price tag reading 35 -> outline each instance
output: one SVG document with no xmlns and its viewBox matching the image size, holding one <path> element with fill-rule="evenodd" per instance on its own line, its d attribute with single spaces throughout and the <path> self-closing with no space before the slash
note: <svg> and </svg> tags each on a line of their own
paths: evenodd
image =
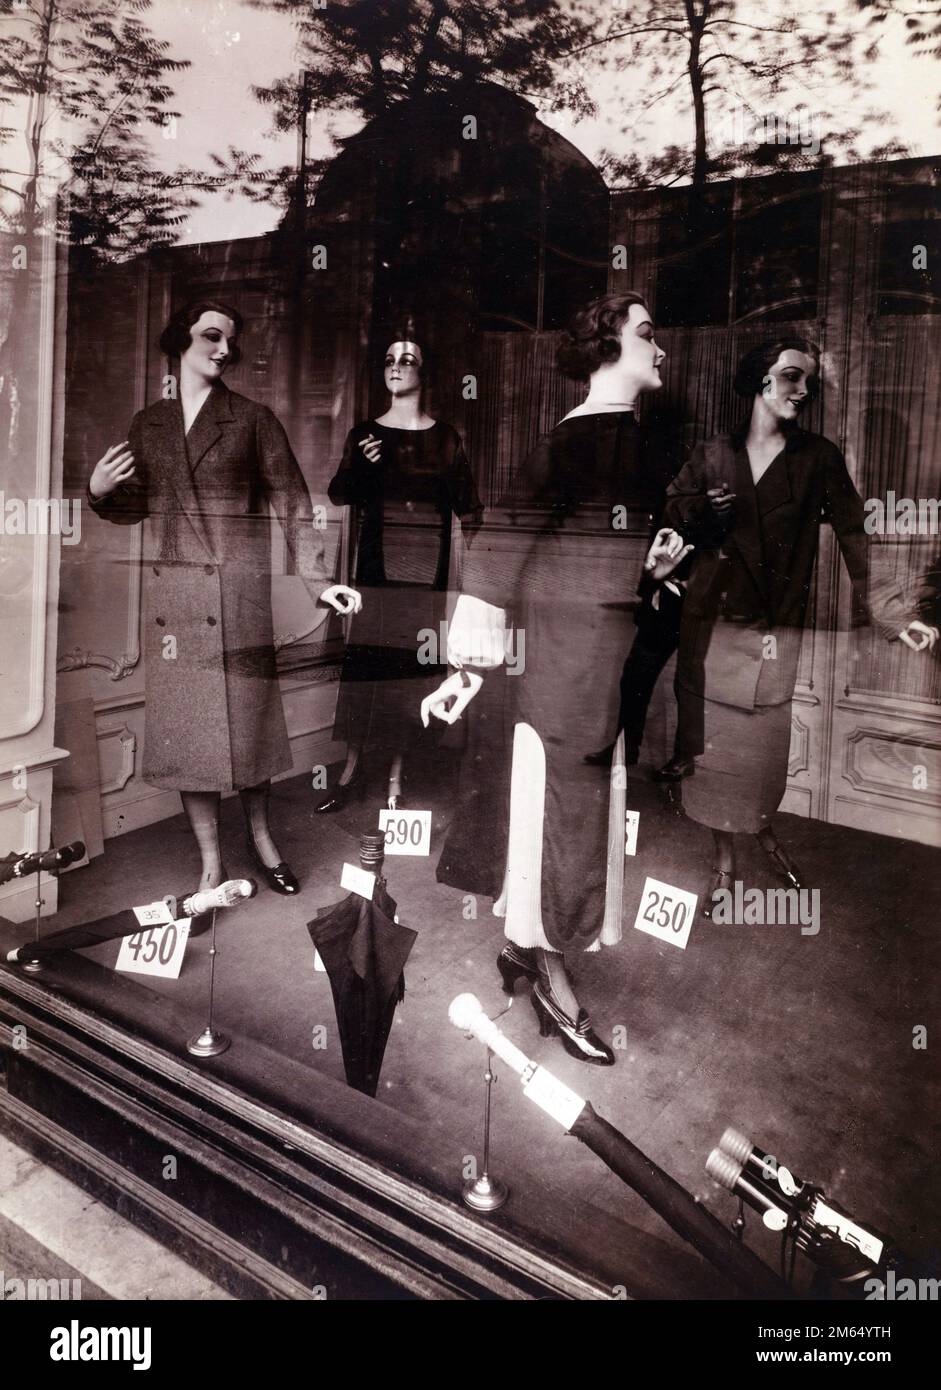
<svg viewBox="0 0 941 1390">
<path fill-rule="evenodd" d="M 399 855 L 428 856 L 430 852 L 431 811 L 415 810 L 382 810 L 379 815 L 379 829 L 385 832 L 385 855 Z"/>
<path fill-rule="evenodd" d="M 115 967 L 119 971 L 178 979 L 190 930 L 188 918 L 146 928 L 123 938 Z"/>
</svg>

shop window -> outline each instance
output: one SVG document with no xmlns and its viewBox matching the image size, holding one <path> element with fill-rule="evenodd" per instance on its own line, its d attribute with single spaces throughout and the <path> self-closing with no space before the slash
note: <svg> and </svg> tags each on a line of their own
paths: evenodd
<svg viewBox="0 0 941 1390">
<path fill-rule="evenodd" d="M 800 181 L 760 180 L 743 190 L 743 203 L 736 226 L 735 320 L 772 322 L 809 320 L 817 317 L 820 250 L 821 199 L 818 178 L 802 176 Z"/>
<path fill-rule="evenodd" d="M 880 316 L 934 314 L 941 312 L 941 271 L 938 266 L 941 255 L 941 216 L 936 185 L 932 184 L 889 189 L 882 232 L 877 283 L 877 312 Z"/>
<path fill-rule="evenodd" d="M 731 263 L 732 187 L 725 185 L 701 191 L 685 188 L 666 191 L 661 210 L 656 295 L 657 322 L 664 327 L 688 327 L 727 324 Z"/>
</svg>

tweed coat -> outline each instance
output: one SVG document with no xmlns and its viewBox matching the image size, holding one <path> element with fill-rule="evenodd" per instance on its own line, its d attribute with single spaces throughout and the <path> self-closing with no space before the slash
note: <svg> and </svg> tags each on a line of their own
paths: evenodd
<svg viewBox="0 0 941 1390">
<path fill-rule="evenodd" d="M 143 552 L 144 642 L 147 705 L 142 777 L 155 786 L 190 791 L 225 791 L 255 785 L 292 766 L 276 670 L 271 607 L 271 510 L 277 515 L 298 574 L 324 588 L 332 583 L 325 566 L 323 532 L 315 530 L 309 492 L 282 426 L 269 409 L 219 385 L 214 386 L 186 436 L 180 401 L 162 400 L 135 415 L 128 436 L 137 476 L 103 499 L 89 499 L 97 515 L 119 524 L 146 523 Z"/>
<path fill-rule="evenodd" d="M 761 510 L 742 435 L 719 435 L 699 446 L 667 490 L 664 520 L 696 545 L 683 612 L 677 682 L 687 690 L 719 703 L 749 710 L 790 700 L 796 683 L 803 627 L 811 586 L 821 520 L 832 524 L 856 594 L 868 608 L 874 625 L 887 640 L 896 636 L 916 614 L 897 585 L 884 574 L 878 545 L 864 533 L 864 508 L 839 449 L 826 438 L 797 429 L 789 434 L 784 448 L 761 479 Z M 736 496 L 729 519 L 721 522 L 712 514 L 705 492 L 724 481 Z M 772 649 L 764 641 L 769 635 L 776 639 Z"/>
</svg>

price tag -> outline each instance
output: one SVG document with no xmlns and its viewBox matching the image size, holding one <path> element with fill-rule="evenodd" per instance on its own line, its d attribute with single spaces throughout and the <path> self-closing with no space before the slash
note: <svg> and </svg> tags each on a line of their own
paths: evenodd
<svg viewBox="0 0 941 1390">
<path fill-rule="evenodd" d="M 340 885 L 349 891 L 360 895 L 368 900 L 372 901 L 376 878 L 374 874 L 359 867 L 348 863 L 344 863 L 341 875 Z"/>
<path fill-rule="evenodd" d="M 650 877 L 646 877 L 634 925 L 635 928 L 685 950 L 695 915 L 698 899 L 697 895 Z"/>
<path fill-rule="evenodd" d="M 881 1259 L 883 1251 L 883 1242 L 844 1215 L 818 1200 L 813 1209 L 813 1219 L 822 1226 L 836 1233 L 843 1242 L 858 1250 L 874 1264 L 878 1264 Z"/>
<path fill-rule="evenodd" d="M 529 1081 L 524 1084 L 523 1089 L 524 1094 L 558 1122 L 568 1131 L 575 1122 L 585 1105 L 585 1100 L 570 1089 L 550 1072 L 541 1066 L 536 1068 Z"/>
<path fill-rule="evenodd" d="M 385 832 L 385 855 L 398 855 L 429 856 L 432 812 L 419 810 L 404 810 L 400 811 L 382 810 L 379 815 L 379 829 Z"/>
<path fill-rule="evenodd" d="M 191 925 L 187 918 L 161 925 L 145 928 L 134 934 L 123 938 L 115 967 L 118 971 L 156 976 L 175 979 L 179 977 Z"/>
<path fill-rule="evenodd" d="M 132 908 L 139 924 L 143 927 L 158 926 L 171 923 L 175 920 L 167 905 L 164 901 L 158 901 L 142 906 Z"/>
<path fill-rule="evenodd" d="M 639 812 L 627 810 L 625 824 L 625 856 L 636 856 L 639 822 Z"/>
</svg>

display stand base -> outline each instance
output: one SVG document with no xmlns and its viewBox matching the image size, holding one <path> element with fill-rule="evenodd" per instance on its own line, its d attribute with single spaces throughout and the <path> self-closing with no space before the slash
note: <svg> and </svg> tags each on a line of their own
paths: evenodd
<svg viewBox="0 0 941 1390">
<path fill-rule="evenodd" d="M 509 1196 L 509 1189 L 505 1183 L 482 1174 L 477 1180 L 465 1183 L 462 1192 L 462 1201 L 473 1210 L 484 1212 L 495 1211 L 504 1205 Z"/>
<path fill-rule="evenodd" d="M 187 1042 L 186 1047 L 190 1054 L 199 1057 L 209 1057 L 218 1055 L 227 1050 L 232 1040 L 223 1033 L 215 1032 L 207 1026 L 202 1033 Z"/>
</svg>

